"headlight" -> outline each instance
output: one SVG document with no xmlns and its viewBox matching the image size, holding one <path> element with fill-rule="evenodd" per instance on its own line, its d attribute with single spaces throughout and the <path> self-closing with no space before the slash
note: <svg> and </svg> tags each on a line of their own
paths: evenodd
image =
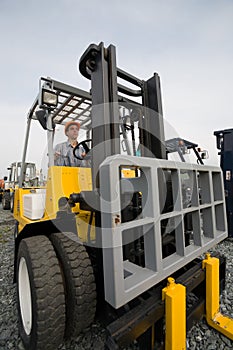
<svg viewBox="0 0 233 350">
<path fill-rule="evenodd" d="M 51 106 L 56 107 L 58 103 L 58 96 L 56 92 L 52 90 L 47 90 L 49 89 L 42 88 L 41 91 L 41 99 L 40 104 L 43 105 Z"/>
</svg>

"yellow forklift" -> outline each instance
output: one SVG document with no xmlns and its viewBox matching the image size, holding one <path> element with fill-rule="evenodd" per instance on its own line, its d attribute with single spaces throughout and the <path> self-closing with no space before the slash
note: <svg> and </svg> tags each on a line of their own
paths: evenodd
<svg viewBox="0 0 233 350">
<path fill-rule="evenodd" d="M 45 187 L 23 188 L 23 173 L 15 193 L 14 216 L 16 220 L 15 237 L 15 280 L 17 284 L 17 293 L 20 335 L 26 349 L 56 349 L 64 338 L 75 337 L 91 325 L 95 317 L 101 320 L 107 329 L 106 349 L 119 349 L 137 340 L 140 349 L 186 349 L 186 332 L 196 320 L 206 315 L 210 323 L 216 315 L 220 290 L 224 287 L 225 275 L 225 257 L 211 257 L 207 255 L 204 261 L 199 257 L 227 237 L 227 228 L 222 173 L 220 168 L 168 160 L 164 132 L 160 79 L 157 73 L 147 80 L 142 80 L 117 67 L 115 47 L 111 45 L 106 48 L 101 42 L 99 45 L 91 44 L 80 58 L 79 67 L 81 74 L 91 81 L 90 92 L 47 78 L 41 78 L 39 92 L 27 116 L 27 126 L 22 163 L 26 162 L 29 137 L 32 122 L 38 123 L 47 134 L 48 173 Z M 84 137 L 74 149 L 74 156 L 78 158 L 80 146 L 86 150 L 85 166 L 75 167 L 54 166 L 54 138 L 57 130 L 69 121 L 79 121 Z M 191 292 L 196 298 L 191 308 L 186 308 L 186 299 Z M 228 336 L 232 336 L 232 323 L 228 318 L 229 324 L 223 324 Z"/>
<path fill-rule="evenodd" d="M 8 172 L 8 176 L 4 176 L 4 184 L 3 184 L 1 192 L 2 196 L 2 206 L 4 210 L 11 210 L 11 212 L 13 212 L 14 200 L 14 193 L 15 187 L 17 187 L 19 183 L 19 178 L 21 171 L 21 162 L 14 162 L 10 164 L 11 165 L 7 168 Z M 39 184 L 39 177 L 37 176 L 36 167 L 35 163 L 29 162 L 25 163 L 24 162 L 24 167 L 22 171 L 23 177 L 23 182 L 22 180 L 23 187 L 27 187 L 38 186 Z"/>
</svg>

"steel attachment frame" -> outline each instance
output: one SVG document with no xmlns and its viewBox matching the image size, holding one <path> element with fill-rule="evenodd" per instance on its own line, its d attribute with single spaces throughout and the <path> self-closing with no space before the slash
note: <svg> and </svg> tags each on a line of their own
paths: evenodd
<svg viewBox="0 0 233 350">
<path fill-rule="evenodd" d="M 105 300 L 117 309 L 171 275 L 176 271 L 227 237 L 227 226 L 225 210 L 224 190 L 221 170 L 216 167 L 140 157 L 118 155 L 107 158 L 100 167 L 100 206 L 101 210 L 103 257 L 105 288 Z M 121 194 L 126 193 L 134 193 L 139 191 L 142 195 L 142 213 L 137 219 L 125 223 L 121 223 Z M 144 252 L 145 268 L 127 260 L 124 260 L 122 246 L 128 242 L 135 240 L 139 233 L 144 238 Z M 173 198 L 173 211 L 163 212 L 160 188 L 162 184 L 158 177 L 159 171 L 170 172 Z M 175 252 L 163 258 L 162 245 L 162 228 L 164 220 L 168 220 L 167 229 L 167 236 L 174 234 L 175 238 Z M 185 173 L 192 174 L 192 193 L 191 204 L 188 208 L 184 206 L 182 195 L 182 180 Z M 185 237 L 185 229 L 184 218 L 187 214 L 191 215 L 193 228 L 192 238 L 187 245 Z M 128 167 L 140 169 L 141 176 L 133 178 L 121 178 L 121 167 Z"/>
</svg>

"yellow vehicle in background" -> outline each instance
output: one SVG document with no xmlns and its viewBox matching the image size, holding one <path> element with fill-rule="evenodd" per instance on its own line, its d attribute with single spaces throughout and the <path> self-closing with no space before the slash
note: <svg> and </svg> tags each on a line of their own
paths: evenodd
<svg viewBox="0 0 233 350">
<path fill-rule="evenodd" d="M 14 197 L 14 191 L 16 187 L 17 187 L 19 183 L 19 179 L 21 171 L 21 167 L 22 163 L 20 162 L 14 162 L 7 168 L 8 172 L 8 176 L 4 177 L 4 184 L 1 190 L 2 200 L 2 206 L 4 210 L 11 210 L 13 213 Z M 24 164 L 23 177 L 23 187 L 27 187 L 38 186 L 39 182 L 39 178 L 36 171 L 36 167 L 35 163 L 28 162 Z"/>
</svg>

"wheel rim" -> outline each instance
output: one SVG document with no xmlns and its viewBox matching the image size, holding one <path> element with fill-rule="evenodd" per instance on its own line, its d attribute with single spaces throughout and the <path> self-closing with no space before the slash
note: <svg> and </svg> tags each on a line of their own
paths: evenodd
<svg viewBox="0 0 233 350">
<path fill-rule="evenodd" d="M 29 276 L 26 262 L 25 258 L 21 257 L 19 265 L 18 280 L 18 286 L 19 300 L 20 310 L 23 326 L 26 333 L 28 335 L 30 334 L 32 327 L 32 313 L 31 292 Z"/>
</svg>

